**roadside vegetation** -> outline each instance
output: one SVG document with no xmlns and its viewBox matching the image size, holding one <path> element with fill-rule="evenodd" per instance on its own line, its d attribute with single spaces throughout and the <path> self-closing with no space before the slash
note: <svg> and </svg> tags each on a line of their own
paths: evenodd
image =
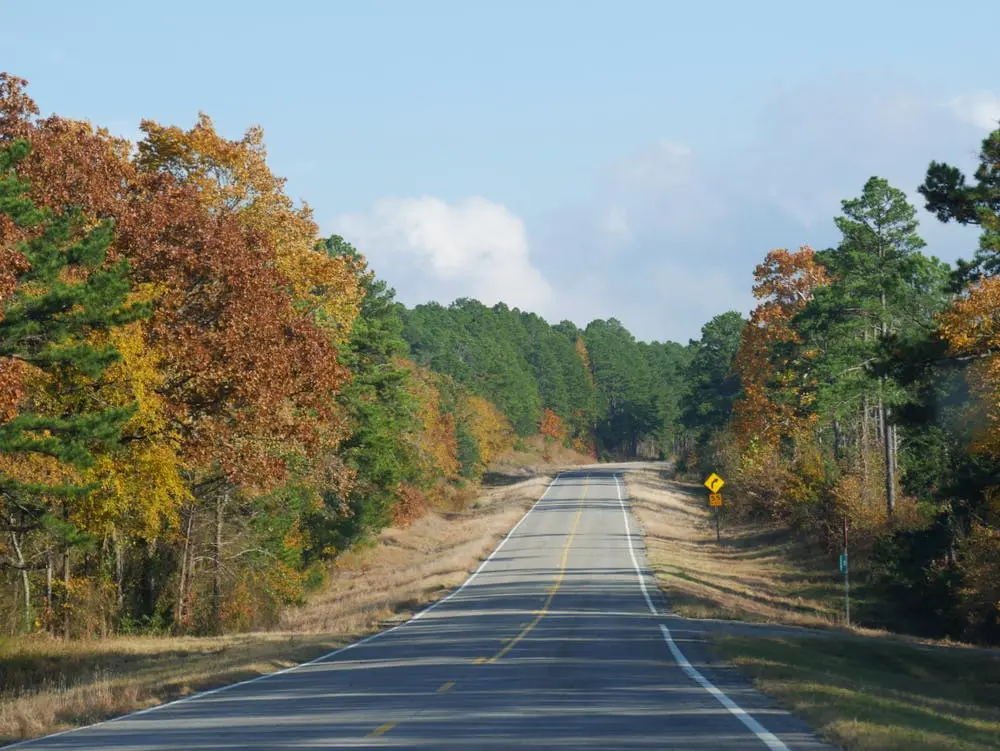
<svg viewBox="0 0 1000 751">
<path fill-rule="evenodd" d="M 821 735 L 851 751 L 983 751 L 1000 748 L 1000 654 L 984 654 L 982 650 L 904 645 L 881 639 L 808 638 L 723 636 L 713 639 L 713 649 L 750 676 L 761 691 L 778 699 L 783 706 L 805 718 Z"/>
<path fill-rule="evenodd" d="M 672 611 L 685 617 L 744 620 L 751 622 L 789 624 L 814 627 L 830 627 L 843 621 L 843 595 L 841 581 L 827 553 L 809 549 L 803 542 L 777 524 L 740 522 L 725 518 L 721 525 L 722 545 L 716 544 L 716 530 L 703 487 L 670 480 L 670 469 L 628 470 L 626 479 L 633 510 L 642 528 L 649 564 L 667 598 Z"/>
<path fill-rule="evenodd" d="M 1000 404 L 1000 233 L 1000 194 L 996 186 L 1000 129 L 983 141 L 978 168 L 971 183 L 954 167 L 932 162 L 918 191 L 938 219 L 981 226 L 981 243 L 973 258 L 950 267 L 925 251 L 914 210 L 903 191 L 874 176 L 865 183 L 858 197 L 842 201 L 842 214 L 833 220 L 842 237 L 837 247 L 817 251 L 807 247 L 771 250 L 754 271 L 753 294 L 759 302 L 745 322 L 735 312 L 720 315 L 704 327 L 701 343 L 693 356 L 690 387 L 682 399 L 683 446 L 677 466 L 683 477 L 698 483 L 712 471 L 724 476 L 727 517 L 762 522 L 788 531 L 803 548 L 834 561 L 846 551 L 853 582 L 864 592 L 866 604 L 855 613 L 858 624 L 926 637 L 1000 645 L 1000 436 L 997 409 Z"/>
<path fill-rule="evenodd" d="M 308 597 L 302 605 L 285 607 L 274 630 L 218 636 L 113 636 L 103 639 L 64 640 L 42 633 L 0 642 L 0 744 L 95 722 L 203 690 L 268 673 L 314 658 L 405 619 L 460 584 L 539 496 L 557 469 L 588 461 L 588 457 L 563 449 L 555 454 L 552 465 L 541 458 L 542 442 L 536 440 L 495 467 L 493 485 L 428 510 L 419 519 L 403 526 L 388 526 L 375 538 L 339 557 L 331 567 L 328 585 Z"/>
<path fill-rule="evenodd" d="M 648 560 L 673 613 L 690 618 L 723 619 L 731 623 L 704 624 L 713 652 L 745 673 L 758 689 L 806 720 L 821 736 L 850 751 L 977 751 L 1000 748 L 1000 652 L 855 627 L 845 627 L 842 582 L 835 555 L 807 547 L 802 537 L 772 521 L 724 520 L 721 545 L 716 542 L 715 527 L 703 486 L 673 480 L 670 469 L 636 469 L 625 475 L 632 507 L 644 532 Z M 855 591 L 855 608 L 864 611 L 876 595 L 870 590 Z"/>
</svg>

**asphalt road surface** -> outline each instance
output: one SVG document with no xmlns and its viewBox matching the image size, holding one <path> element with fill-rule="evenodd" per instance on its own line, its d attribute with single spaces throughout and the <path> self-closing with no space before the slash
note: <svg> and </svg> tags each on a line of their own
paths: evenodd
<svg viewBox="0 0 1000 751">
<path fill-rule="evenodd" d="M 665 604 L 646 570 L 643 544 L 624 500 L 624 483 L 613 469 L 563 473 L 477 572 L 460 589 L 409 622 L 303 666 L 79 730 L 16 745 L 26 749 L 144 749 L 316 749 L 350 747 L 485 749 L 539 748 L 592 749 L 804 750 L 824 748 L 800 721 L 773 706 L 732 671 L 708 664 L 697 623 L 665 614 Z"/>
</svg>

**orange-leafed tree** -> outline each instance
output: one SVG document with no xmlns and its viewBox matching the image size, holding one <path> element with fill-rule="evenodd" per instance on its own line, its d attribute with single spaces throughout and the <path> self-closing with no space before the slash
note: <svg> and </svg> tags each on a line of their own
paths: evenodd
<svg viewBox="0 0 1000 751">
<path fill-rule="evenodd" d="M 435 382 L 436 376 L 428 369 L 407 363 L 412 375 L 407 386 L 417 406 L 419 425 L 415 434 L 411 436 L 421 474 L 426 484 L 441 480 L 458 480 L 460 472 L 454 416 L 442 409 L 440 392 Z"/>
<path fill-rule="evenodd" d="M 809 400 L 790 365 L 794 353 L 790 346 L 802 343 L 792 324 L 794 317 L 809 301 L 815 288 L 829 283 L 829 277 L 810 247 L 804 246 L 796 251 L 773 249 L 755 269 L 753 295 L 760 303 L 752 312 L 744 331 L 734 363 L 743 387 L 743 396 L 734 404 L 733 431 L 743 447 L 753 444 L 775 448 L 782 438 L 798 435 L 810 422 Z"/>
<path fill-rule="evenodd" d="M 553 411 L 547 408 L 544 412 L 539 424 L 539 432 L 543 436 L 544 448 L 543 458 L 547 461 L 551 461 L 551 449 L 553 444 L 565 440 L 566 434 L 565 427 L 561 418 Z"/>
<path fill-rule="evenodd" d="M 539 432 L 542 436 L 551 441 L 561 441 L 565 439 L 565 427 L 562 420 L 553 410 L 546 408 L 540 421 L 539 428 Z"/>
<path fill-rule="evenodd" d="M 512 447 L 514 439 L 514 431 L 509 421 L 494 404 L 483 398 L 469 394 L 464 399 L 464 417 L 467 423 L 469 432 L 477 443 L 479 457 L 477 475 Z"/>
<path fill-rule="evenodd" d="M 1000 459 L 1000 276 L 992 276 L 974 283 L 952 307 L 941 315 L 941 334 L 948 344 L 952 355 L 973 358 L 967 373 L 967 379 L 975 402 L 970 414 L 972 422 L 977 428 L 972 449 Z"/>
<path fill-rule="evenodd" d="M 274 175 L 266 161 L 267 155 L 261 127 L 252 127 L 238 140 L 229 140 L 218 134 L 211 119 L 202 112 L 193 128 L 186 130 L 145 120 L 140 127 L 146 136 L 138 145 L 137 167 L 141 172 L 169 174 L 180 183 L 193 189 L 202 204 L 214 214 L 234 216 L 248 232 L 259 234 L 261 242 L 273 253 L 276 265 L 299 307 L 314 312 L 319 323 L 341 343 L 350 333 L 363 293 L 353 256 L 329 254 L 317 244 L 318 229 L 308 206 L 296 207 L 284 191 L 285 180 Z"/>
<path fill-rule="evenodd" d="M 205 121 L 192 134 L 146 125 L 148 141 L 135 162 L 129 144 L 87 124 L 54 116 L 40 120 L 21 80 L 3 75 L 0 79 L 0 144 L 21 137 L 31 144 L 31 155 L 18 164 L 18 176 L 29 179 L 31 199 L 58 214 L 71 207 L 94 227 L 99 220 L 113 220 L 115 233 L 108 260 L 128 259 L 132 286 L 154 307 L 152 316 L 127 334 L 136 346 L 109 380 L 110 403 L 140 402 L 140 413 L 123 429 L 128 448 L 103 458 L 95 468 L 98 490 L 78 507 L 88 521 L 113 533 L 160 534 L 155 517 L 136 507 L 141 486 L 169 488 L 160 519 L 170 519 L 178 503 L 194 498 L 172 533 L 182 538 L 180 601 L 197 561 L 215 558 L 214 609 L 216 622 L 222 609 L 218 564 L 227 548 L 239 556 L 255 547 L 222 540 L 217 530 L 239 527 L 248 534 L 246 501 L 276 489 L 289 479 L 292 464 L 303 478 L 329 488 L 350 479 L 334 453 L 348 426 L 336 398 L 350 374 L 339 359 L 337 347 L 351 327 L 362 294 L 350 260 L 316 250 L 315 228 L 306 209 L 295 209 L 267 170 L 258 133 L 234 145 L 218 137 Z M 5 246 L 20 239 L 18 228 L 5 221 L 0 230 Z M 191 550 L 201 527 L 205 550 Z M 175 485 L 181 475 L 191 496 Z M 16 386 L 16 372 L 0 375 Z M 303 460 L 318 464 L 302 474 Z M 124 522 L 140 518 L 144 523 L 130 526 Z"/>
</svg>

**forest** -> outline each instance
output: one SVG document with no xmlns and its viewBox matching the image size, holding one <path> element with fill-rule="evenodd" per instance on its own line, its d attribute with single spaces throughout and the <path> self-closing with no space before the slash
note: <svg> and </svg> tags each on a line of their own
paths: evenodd
<svg viewBox="0 0 1000 751">
<path fill-rule="evenodd" d="M 727 516 L 766 519 L 834 556 L 849 533 L 852 566 L 871 595 L 863 622 L 929 636 L 1000 643 L 1000 130 L 986 139 L 971 183 L 957 168 L 932 161 L 919 191 L 939 221 L 978 225 L 983 235 L 975 256 L 952 267 L 927 253 L 906 193 L 873 176 L 834 220 L 843 240 L 832 249 L 771 249 L 754 271 L 754 310 L 716 315 L 688 344 L 637 341 L 617 319 L 551 324 L 533 313 L 466 299 L 404 307 L 357 249 L 337 235 L 322 238 L 308 206 L 294 203 L 268 165 L 262 130 L 251 127 L 238 141 L 223 138 L 204 114 L 188 129 L 145 120 L 135 145 L 87 122 L 40 114 L 22 79 L 2 74 L 0 85 L 0 633 L 47 632 L 62 639 L 139 633 L 209 634 L 265 628 L 325 580 L 331 560 L 392 524 L 402 524 L 478 482 L 494 461 L 530 438 L 564 445 L 597 459 L 672 458 L 679 474 L 694 479 L 714 470 L 726 476 Z"/>
<path fill-rule="evenodd" d="M 143 120 L 137 145 L 87 123 L 40 113 L 22 80 L 0 76 L 0 607 L 0 629 L 7 634 L 45 632 L 64 638 L 141 633 L 209 634 L 266 628 L 325 579 L 329 562 L 390 524 L 404 524 L 476 483 L 492 462 L 532 435 L 595 456 L 663 453 L 670 432 L 685 349 L 639 343 L 616 321 L 551 326 L 538 316 L 467 300 L 406 310 L 358 250 L 339 236 L 320 237 L 308 206 L 294 204 L 270 168 L 259 127 L 235 141 L 221 137 L 205 114 L 189 130 Z"/>
</svg>

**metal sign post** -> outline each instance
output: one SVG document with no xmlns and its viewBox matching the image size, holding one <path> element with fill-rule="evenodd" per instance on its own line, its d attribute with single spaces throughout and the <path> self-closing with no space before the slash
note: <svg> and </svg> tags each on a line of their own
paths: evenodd
<svg viewBox="0 0 1000 751">
<path fill-rule="evenodd" d="M 721 543 L 720 514 L 720 510 L 723 504 L 721 492 L 721 488 L 725 485 L 725 482 L 718 474 L 712 473 L 704 482 L 705 487 L 710 491 L 709 504 L 713 509 L 714 513 L 717 538 L 717 543 Z"/>
</svg>

